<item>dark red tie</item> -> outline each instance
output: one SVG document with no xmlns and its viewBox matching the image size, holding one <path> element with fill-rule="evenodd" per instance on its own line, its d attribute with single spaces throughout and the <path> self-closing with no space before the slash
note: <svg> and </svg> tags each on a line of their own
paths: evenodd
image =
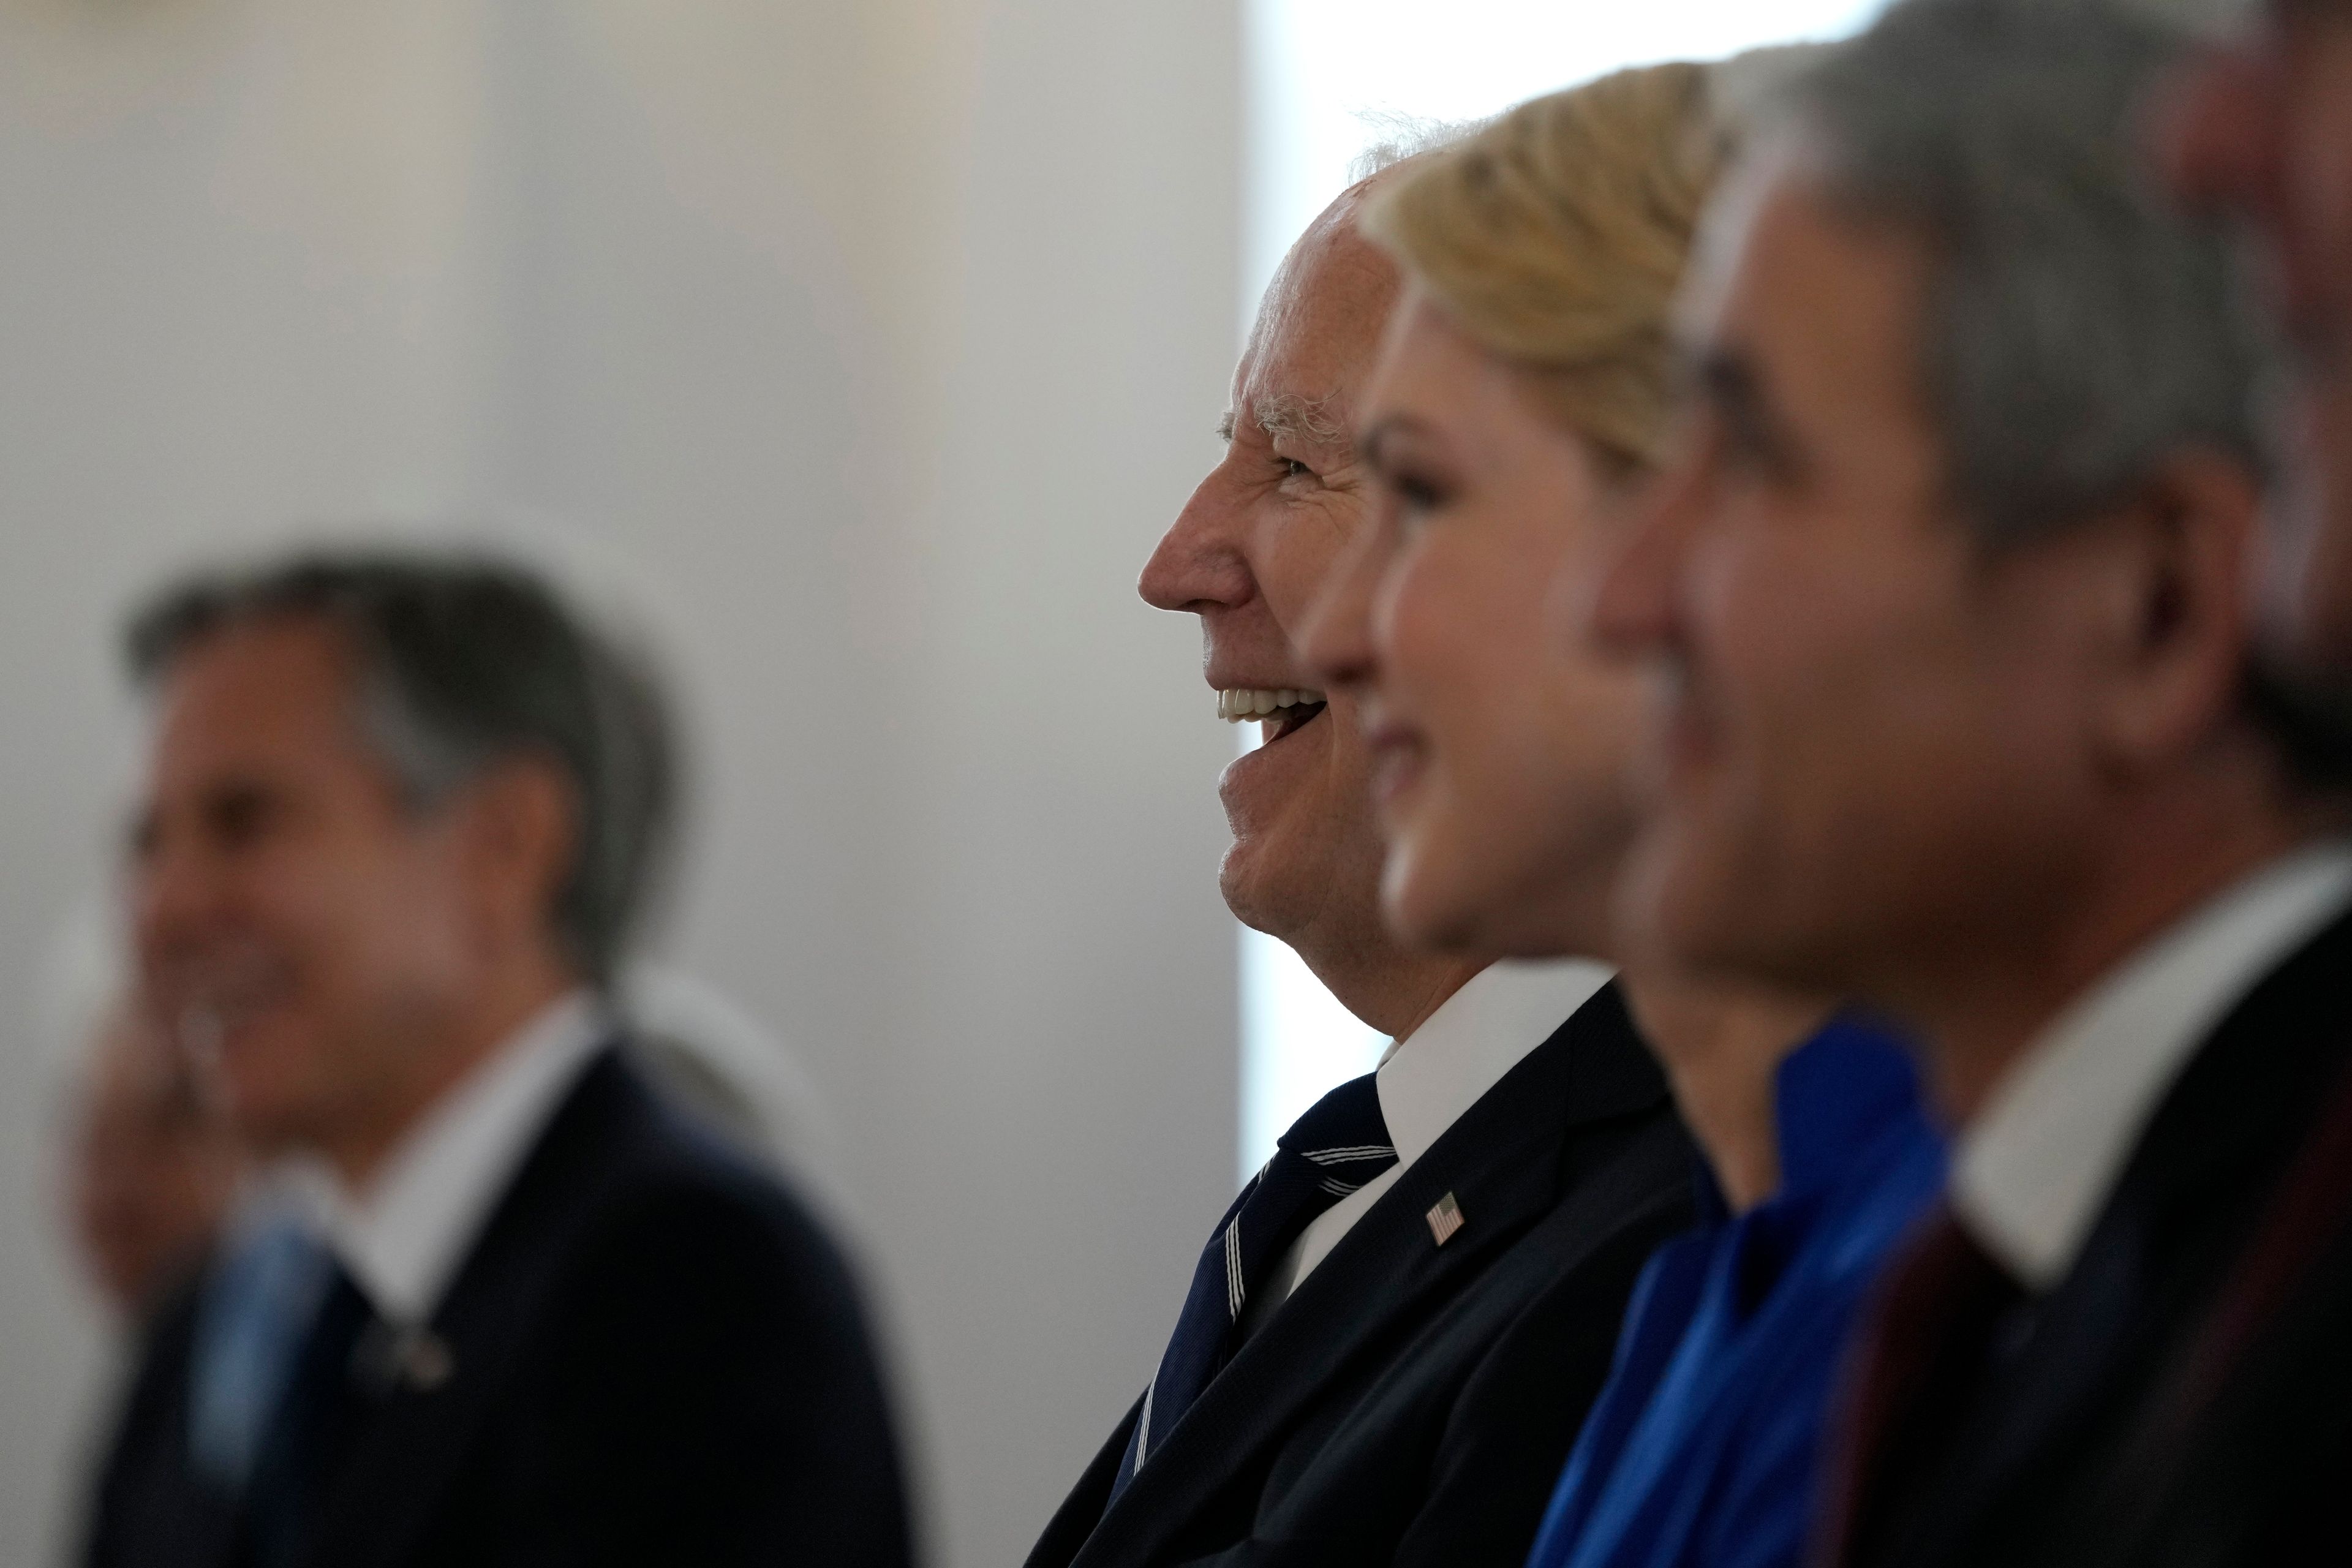
<svg viewBox="0 0 2352 1568">
<path fill-rule="evenodd" d="M 1842 1400 L 1831 1421 L 1826 1477 L 1815 1544 L 1818 1568 L 1864 1568 L 1884 1559 L 1894 1529 L 1946 1457 L 1957 1419 L 1994 1360 L 1995 1335 L 2023 1296 L 2017 1284 L 1969 1237 L 1940 1202 L 1921 1223 L 1890 1268 L 1857 1341 Z"/>
</svg>

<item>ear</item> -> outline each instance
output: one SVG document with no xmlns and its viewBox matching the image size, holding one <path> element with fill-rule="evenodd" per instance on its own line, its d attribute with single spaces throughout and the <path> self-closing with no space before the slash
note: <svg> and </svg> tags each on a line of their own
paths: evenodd
<svg viewBox="0 0 2352 1568">
<path fill-rule="evenodd" d="M 555 900 L 568 879 L 578 850 L 580 809 L 576 791 L 561 765 L 544 757 L 523 755 L 495 764 L 467 788 L 465 805 L 464 852 L 480 935 L 492 947 L 504 948 L 548 940 Z"/>
<path fill-rule="evenodd" d="M 2257 480 L 2242 463 L 2215 451 L 2196 448 L 2168 459 L 2141 492 L 2111 521 L 2113 551 L 2099 625 L 2106 676 L 2095 719 L 2100 756 L 2110 766 L 2136 775 L 2176 763 L 2222 731 L 2239 705 L 2251 632 L 2252 585 L 2259 552 L 2262 498 Z"/>
</svg>

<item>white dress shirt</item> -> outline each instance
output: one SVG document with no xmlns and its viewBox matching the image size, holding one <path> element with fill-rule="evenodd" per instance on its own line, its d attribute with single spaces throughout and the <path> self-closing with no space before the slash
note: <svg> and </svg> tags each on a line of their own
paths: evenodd
<svg viewBox="0 0 2352 1568">
<path fill-rule="evenodd" d="M 1287 1297 L 1352 1227 L 1464 1113 L 1609 982 L 1612 970 L 1595 962 L 1498 962 L 1475 975 L 1412 1033 L 1391 1045 L 1377 1070 L 1376 1089 L 1398 1163 L 1314 1219 L 1276 1266 L 1245 1315 L 1244 1332 L 1249 1333 Z"/>
<path fill-rule="evenodd" d="M 2262 868 L 2176 923 L 2069 1006 L 1999 1081 L 1983 1111 L 1958 1135 L 1949 1179 L 1954 1215 L 1972 1237 L 2029 1289 L 2046 1291 L 2070 1272 L 2147 1123 L 2202 1040 L 2265 975 L 2352 901 L 2352 841 L 2306 847 Z"/>
<path fill-rule="evenodd" d="M 429 1321 L 483 1226 L 560 1103 L 610 1030 L 593 994 L 580 989 L 550 1005 L 445 1095 L 403 1139 L 365 1192 L 352 1193 L 322 1166 L 312 1165 L 298 1175 L 333 1250 L 376 1312 L 389 1323 L 412 1326 Z"/>
</svg>

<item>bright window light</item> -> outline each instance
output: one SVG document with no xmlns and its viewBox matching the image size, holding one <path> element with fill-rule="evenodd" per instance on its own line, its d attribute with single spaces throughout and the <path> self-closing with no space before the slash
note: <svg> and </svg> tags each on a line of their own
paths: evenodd
<svg viewBox="0 0 2352 1568">
<path fill-rule="evenodd" d="M 1480 119 L 1531 96 L 1631 65 L 1676 58 L 1711 59 L 1759 45 L 1846 36 L 1865 24 L 1883 0 L 1648 0 L 1637 5 L 1550 0 L 1245 0 L 1248 170 L 1243 330 L 1288 244 L 1347 183 L 1352 163 L 1396 115 L 1448 121 Z M 1244 929 L 1241 965 L 1243 1050 L 1239 1156 L 1244 1176 L 1264 1163 L 1281 1131 L 1329 1087 L 1374 1067 L 1387 1041 L 1346 1013 L 1286 945 Z M 1241 726 L 1252 744 L 1259 726 Z"/>
</svg>

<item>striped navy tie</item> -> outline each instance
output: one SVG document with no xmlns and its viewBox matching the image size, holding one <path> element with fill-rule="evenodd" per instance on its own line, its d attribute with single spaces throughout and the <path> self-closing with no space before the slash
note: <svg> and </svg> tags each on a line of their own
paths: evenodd
<svg viewBox="0 0 2352 1568">
<path fill-rule="evenodd" d="M 1313 1218 L 1397 1163 L 1377 1096 L 1375 1075 L 1367 1074 L 1329 1091 L 1280 1138 L 1276 1154 L 1239 1194 L 1202 1254 L 1178 1324 L 1146 1395 L 1110 1495 L 1115 1500 L 1238 1346 L 1240 1319 L 1252 1295 Z"/>
</svg>

